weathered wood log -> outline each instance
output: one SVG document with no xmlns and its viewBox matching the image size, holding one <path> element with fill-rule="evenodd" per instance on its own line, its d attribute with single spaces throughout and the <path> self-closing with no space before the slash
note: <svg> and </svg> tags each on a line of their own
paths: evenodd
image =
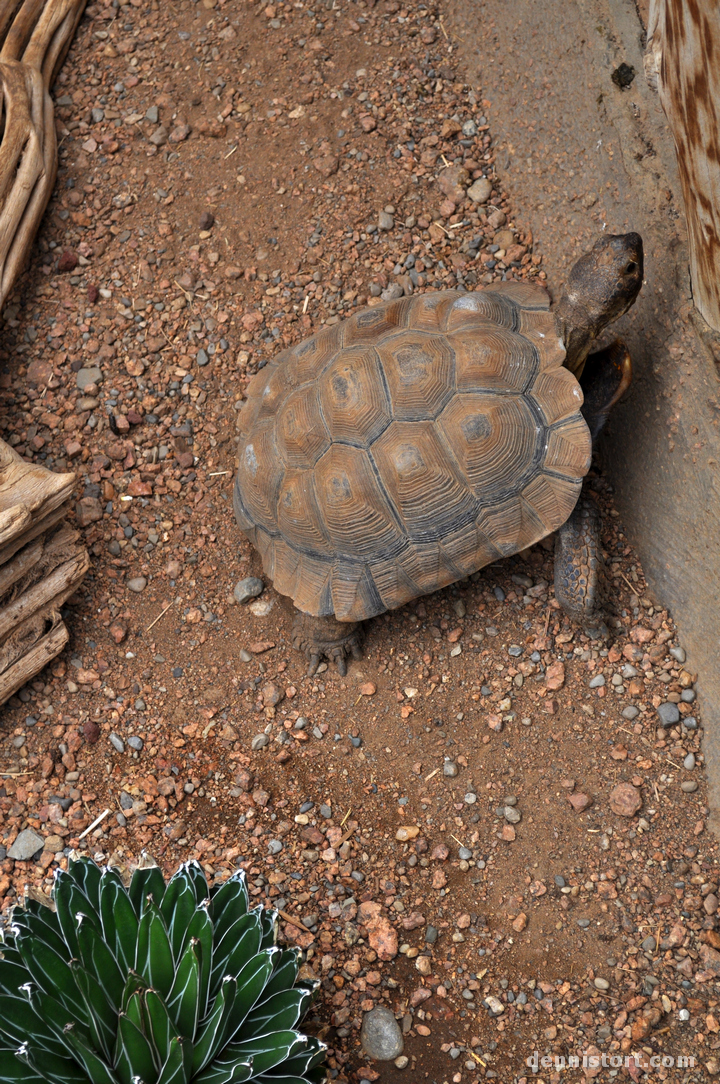
<svg viewBox="0 0 720 1084">
<path fill-rule="evenodd" d="M 16 628 L 32 616 L 58 609 L 74 592 L 81 582 L 89 566 L 89 558 L 86 550 L 81 550 L 70 559 L 57 567 L 48 575 L 16 598 L 0 611 L 0 644 Z"/>
<path fill-rule="evenodd" d="M 6 700 L 21 688 L 47 665 L 65 646 L 69 638 L 68 630 L 57 611 L 44 615 L 36 616 L 17 629 L 14 635 L 0 647 L 0 704 Z"/>
<path fill-rule="evenodd" d="M 0 149 L 0 307 L 4 303 L 26 261 L 35 234 L 53 189 L 57 170 L 57 148 L 53 103 L 49 91 L 70 44 L 87 0 L 25 0 L 22 4 L 4 3 L 0 15 L 0 122 L 4 127 Z"/>
<path fill-rule="evenodd" d="M 648 43 L 645 67 L 649 81 L 657 87 L 675 141 L 689 235 L 690 267 L 694 303 L 707 324 L 716 331 L 720 331 L 720 6 L 717 2 L 697 3 L 692 0 L 651 0 L 648 24 Z"/>
</svg>

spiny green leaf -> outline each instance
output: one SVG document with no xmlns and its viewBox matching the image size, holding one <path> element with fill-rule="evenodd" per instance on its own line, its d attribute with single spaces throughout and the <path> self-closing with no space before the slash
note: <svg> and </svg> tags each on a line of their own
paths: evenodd
<svg viewBox="0 0 720 1084">
<path fill-rule="evenodd" d="M 306 1037 L 293 1030 L 275 1032 L 236 1043 L 227 1046 L 217 1060 L 219 1066 L 230 1063 L 235 1059 L 244 1060 L 253 1059 L 253 1075 L 258 1075 L 279 1065 L 304 1049 L 308 1041 Z"/>
<path fill-rule="evenodd" d="M 37 1073 L 27 1062 L 20 1061 L 13 1053 L 8 1057 L 0 1058 L 0 1084 L 47 1084 L 46 1078 Z"/>
<path fill-rule="evenodd" d="M 327 1049 L 326 1045 L 314 1037 L 302 1036 L 305 1040 L 305 1045 L 303 1049 L 293 1052 L 282 1066 L 282 1071 L 303 1076 L 310 1076 L 313 1070 L 324 1061 Z M 320 1078 L 325 1079 L 322 1073 Z"/>
<path fill-rule="evenodd" d="M 30 979 L 30 975 L 25 967 L 22 963 L 16 963 L 7 959 L 2 959 L 0 962 L 0 991 L 10 994 L 16 994 L 19 987 L 25 983 Z"/>
<path fill-rule="evenodd" d="M 207 1011 L 210 978 L 212 971 L 213 951 L 212 947 L 213 933 L 212 922 L 208 911 L 209 901 L 205 900 L 197 907 L 188 928 L 185 945 L 192 939 L 197 940 L 200 946 L 199 959 L 201 965 L 200 970 L 198 993 L 199 1004 L 198 1011 L 198 1018 L 202 1019 Z"/>
<path fill-rule="evenodd" d="M 90 902 L 96 912 L 99 910 L 99 889 L 101 877 L 101 871 L 95 862 L 88 857 L 83 857 L 74 861 L 70 861 L 68 869 L 68 875 L 73 878 Z"/>
<path fill-rule="evenodd" d="M 72 1051 L 75 1058 L 84 1068 L 92 1084 L 117 1084 L 117 1079 L 108 1064 L 94 1051 L 84 1043 L 77 1035 L 73 1026 L 69 1025 L 65 1030 L 65 1038 Z"/>
<path fill-rule="evenodd" d="M 171 1042 L 169 1053 L 156 1084 L 187 1084 L 190 1079 L 192 1052 L 192 1043 L 188 1040 L 181 1038 L 174 1038 Z"/>
<path fill-rule="evenodd" d="M 51 1084 L 88 1084 L 87 1076 L 74 1059 L 59 1058 L 55 1054 L 50 1054 L 35 1047 L 31 1048 L 26 1043 L 14 1055 L 22 1062 L 30 1067 Z"/>
<path fill-rule="evenodd" d="M 70 876 L 56 877 L 54 895 L 57 911 L 57 918 L 68 950 L 71 957 L 77 957 L 79 953 L 77 934 L 78 915 L 82 914 L 86 923 L 90 925 L 100 933 L 101 927 L 99 918 L 89 899 L 75 881 Z"/>
<path fill-rule="evenodd" d="M 196 898 L 196 903 L 199 905 L 211 896 L 210 890 L 203 869 L 197 861 L 193 860 L 186 863 L 184 867 L 193 885 Z"/>
<path fill-rule="evenodd" d="M 245 1019 L 244 1026 L 250 1033 L 261 1034 L 269 1031 L 271 1027 L 279 1030 L 292 1029 L 304 1015 L 313 997 L 314 990 L 305 988 L 296 988 L 291 990 L 280 991 L 255 1006 Z"/>
<path fill-rule="evenodd" d="M 255 911 L 243 916 L 231 927 L 226 935 L 213 951 L 213 968 L 210 984 L 210 998 L 215 997 L 223 976 L 228 975 L 236 976 L 245 964 L 260 951 L 262 933 L 259 915 Z"/>
<path fill-rule="evenodd" d="M 13 915 L 13 928 L 18 946 L 23 939 L 40 940 L 54 950 L 62 959 L 69 960 L 71 954 L 63 938 L 61 930 L 57 924 L 54 929 L 49 926 L 37 915 L 25 911 L 16 911 Z"/>
<path fill-rule="evenodd" d="M 253 1078 L 252 1060 L 246 1061 L 238 1060 L 221 1068 L 217 1062 L 205 1069 L 200 1075 L 193 1079 L 193 1084 L 241 1084 Z"/>
<path fill-rule="evenodd" d="M 173 986 L 167 1001 L 167 1008 L 170 1016 L 180 1035 L 190 1040 L 194 1038 L 199 1016 L 199 995 L 202 947 L 198 941 L 193 938 L 186 947 L 177 969 Z"/>
<path fill-rule="evenodd" d="M 118 1020 L 118 1031 L 114 1062 L 115 1071 L 122 1084 L 132 1084 L 133 1077 L 139 1076 L 145 1084 L 155 1084 L 158 1076 L 158 1072 L 150 1045 L 142 1032 L 130 1019 L 126 1014 L 120 1014 Z"/>
<path fill-rule="evenodd" d="M 209 1064 L 217 1052 L 225 1045 L 237 991 L 237 982 L 232 978 L 224 979 L 212 1010 L 208 1017 L 200 1027 L 194 1041 L 192 1068 L 193 1075 L 199 1072 Z"/>
<path fill-rule="evenodd" d="M 73 960 L 70 965 L 77 984 L 84 999 L 88 1013 L 90 1031 L 95 1049 L 107 1059 L 111 1059 L 117 1028 L 117 1012 L 109 1002 L 96 978 L 88 973 L 77 960 Z"/>
<path fill-rule="evenodd" d="M 181 955 L 187 929 L 197 906 L 197 900 L 193 881 L 183 865 L 169 882 L 164 895 L 160 910 L 165 921 L 174 958 L 177 962 Z"/>
<path fill-rule="evenodd" d="M 147 988 L 147 984 L 135 971 L 131 970 L 128 975 L 123 992 L 121 1003 L 121 1011 L 124 1012 L 129 1000 L 136 991 L 145 991 Z"/>
<path fill-rule="evenodd" d="M 95 927 L 88 923 L 83 916 L 79 921 L 77 930 L 79 953 L 81 961 L 86 970 L 97 979 L 110 1004 L 119 1012 L 126 979 L 119 967 L 115 956 Z"/>
<path fill-rule="evenodd" d="M 173 1039 L 179 1038 L 178 1033 L 171 1019 L 163 999 L 153 990 L 149 990 L 144 993 L 143 1003 L 145 1023 L 145 1031 L 157 1051 L 160 1064 L 164 1065 L 171 1053 Z"/>
<path fill-rule="evenodd" d="M 102 875 L 100 887 L 100 911 L 104 938 L 116 957 L 121 970 L 127 975 L 128 970 L 134 966 L 138 931 L 138 918 L 127 892 L 115 871 L 107 870 Z"/>
<path fill-rule="evenodd" d="M 156 907 L 161 905 L 165 890 L 165 882 L 161 871 L 157 865 L 145 867 L 137 867 L 133 873 L 129 889 L 129 897 L 139 919 L 142 915 L 149 895 L 153 897 Z"/>
<path fill-rule="evenodd" d="M 268 997 L 280 991 L 294 987 L 299 969 L 300 951 L 296 946 L 281 951 L 275 959 L 275 964 L 272 976 L 269 980 L 265 992 Z"/>
<path fill-rule="evenodd" d="M 139 1030 L 145 1034 L 145 1021 L 143 1007 L 143 992 L 138 991 L 129 998 L 124 1010 L 125 1014 L 128 1018 Z"/>
<path fill-rule="evenodd" d="M 261 947 L 264 949 L 274 947 L 277 941 L 277 918 L 278 912 L 274 909 L 263 909 L 260 913 L 262 933 Z"/>
<path fill-rule="evenodd" d="M 153 902 L 149 902 L 139 923 L 135 969 L 147 982 L 151 986 L 158 990 L 162 997 L 167 997 L 172 987 L 175 971 L 173 955 L 163 917 L 159 909 Z"/>
<path fill-rule="evenodd" d="M 277 953 L 278 949 L 269 949 L 260 953 L 248 962 L 237 977 L 237 991 L 232 1015 L 227 1032 L 225 1041 L 229 1043 L 235 1038 L 247 1015 L 253 1007 L 263 992 L 268 978 L 272 971 L 273 961 L 273 956 Z"/>
<path fill-rule="evenodd" d="M 222 938 L 230 925 L 249 910 L 249 899 L 245 871 L 239 870 L 213 892 L 211 897 L 212 901 L 216 943 Z"/>
<path fill-rule="evenodd" d="M 59 1057 L 65 1057 L 67 1052 L 45 1019 L 39 1016 L 27 1000 L 23 998 L 2 994 L 0 998 L 0 1031 L 7 1041 L 17 1047 L 31 1038 L 49 1053 L 53 1053 Z"/>
<path fill-rule="evenodd" d="M 84 1003 L 75 983 L 69 964 L 51 948 L 42 942 L 23 938 L 19 943 L 22 959 L 33 980 L 42 991 L 58 999 L 71 1013 L 74 1018 L 87 1024 L 87 1015 Z"/>
</svg>

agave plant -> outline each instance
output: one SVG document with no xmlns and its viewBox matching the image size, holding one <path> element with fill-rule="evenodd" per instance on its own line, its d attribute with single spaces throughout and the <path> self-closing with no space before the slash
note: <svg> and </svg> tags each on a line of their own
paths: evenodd
<svg viewBox="0 0 720 1084">
<path fill-rule="evenodd" d="M 13 913 L 10 930 L 0 942 L 0 1084 L 244 1084 L 316 1084 L 323 1079 L 324 1044 L 296 1030 L 317 985 L 298 981 L 299 951 L 276 947 L 277 912 L 250 907 L 244 872 L 239 872 L 219 886 L 210 888 L 198 863 L 184 864 L 166 885 L 159 867 L 147 863 L 135 870 L 128 888 L 115 870 L 82 857 L 57 873 L 53 890 L 54 909 L 31 899 Z"/>
</svg>

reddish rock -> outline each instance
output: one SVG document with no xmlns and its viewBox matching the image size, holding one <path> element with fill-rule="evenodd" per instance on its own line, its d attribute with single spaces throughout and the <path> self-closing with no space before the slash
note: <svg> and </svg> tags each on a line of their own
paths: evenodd
<svg viewBox="0 0 720 1084">
<path fill-rule="evenodd" d="M 82 728 L 85 739 L 89 744 L 93 744 L 97 742 L 100 736 L 101 731 L 97 723 L 89 719 L 84 721 Z"/>
<path fill-rule="evenodd" d="M 368 115 L 360 116 L 360 124 L 363 130 L 367 133 L 374 131 L 377 127 L 377 123 L 373 117 Z"/>
<path fill-rule="evenodd" d="M 78 256 L 72 249 L 65 249 L 62 253 L 59 259 L 57 268 L 59 272 L 65 273 L 73 271 L 77 267 L 79 260 Z"/>
<path fill-rule="evenodd" d="M 254 782 L 254 773 L 245 768 L 241 768 L 236 771 L 234 778 L 235 786 L 245 793 L 249 793 Z M 322 837 L 320 834 L 320 839 L 316 842 L 322 842 Z"/>
<path fill-rule="evenodd" d="M 522 932 L 526 928 L 528 920 L 526 913 L 520 913 L 512 922 L 512 927 L 515 932 Z"/>
<path fill-rule="evenodd" d="M 699 956 L 704 969 L 711 971 L 716 975 L 720 975 L 720 953 L 714 948 L 707 944 L 701 944 L 699 947 Z"/>
<path fill-rule="evenodd" d="M 76 518 L 77 522 L 80 527 L 86 527 L 93 523 L 102 519 L 103 512 L 101 503 L 97 498 L 87 497 L 83 497 L 77 504 L 75 510 Z"/>
<path fill-rule="evenodd" d="M 447 876 L 442 869 L 435 869 L 432 879 L 432 887 L 435 889 L 440 889 L 445 887 L 447 883 Z"/>
<path fill-rule="evenodd" d="M 327 155 L 313 160 L 313 164 L 315 168 L 323 177 L 328 178 L 336 173 L 339 167 L 339 158 L 334 155 Z"/>
<path fill-rule="evenodd" d="M 614 787 L 610 795 L 609 802 L 611 810 L 617 815 L 625 817 L 632 817 L 639 811 L 642 805 L 642 797 L 639 791 L 629 783 L 620 783 Z"/>
<path fill-rule="evenodd" d="M 27 372 L 27 379 L 28 383 L 36 385 L 46 385 L 51 377 L 53 372 L 52 364 L 49 361 L 41 359 L 36 359 L 29 364 Z"/>
<path fill-rule="evenodd" d="M 87 299 L 90 304 L 95 304 L 99 297 L 99 290 L 97 286 L 93 284 L 87 285 Z"/>
<path fill-rule="evenodd" d="M 371 696 L 375 694 L 377 690 L 375 684 L 371 682 L 366 682 L 359 686 L 359 691 L 362 695 L 367 696 Z"/>
<path fill-rule="evenodd" d="M 391 960 L 398 954 L 398 936 L 388 919 L 379 916 L 366 923 L 369 933 L 369 945 L 377 954 L 380 960 Z"/>
<path fill-rule="evenodd" d="M 550 691 L 555 691 L 561 689 L 565 682 L 565 664 L 561 661 L 557 661 L 549 666 L 546 671 L 545 680 L 546 687 Z"/>
<path fill-rule="evenodd" d="M 420 912 L 411 912 L 413 913 L 403 915 L 402 921 L 402 925 L 405 930 L 410 931 L 422 927 L 425 923 L 425 918 Z"/>
<path fill-rule="evenodd" d="M 115 643 L 119 645 L 126 639 L 128 632 L 127 622 L 117 619 L 110 625 L 109 631 L 111 637 Z"/>
<path fill-rule="evenodd" d="M 568 795 L 568 800 L 573 808 L 577 812 L 582 812 L 592 805 L 592 798 L 588 795 L 582 792 L 579 792 Z"/>
<path fill-rule="evenodd" d="M 445 861 L 449 856 L 449 849 L 446 844 L 440 843 L 435 845 L 431 853 L 430 857 L 437 861 Z"/>
<path fill-rule="evenodd" d="M 191 133 L 191 127 L 186 124 L 181 124 L 174 127 L 169 134 L 168 141 L 171 143 L 178 143 L 187 139 Z"/>
<path fill-rule="evenodd" d="M 468 172 L 462 165 L 451 165 L 441 171 L 437 179 L 438 186 L 443 195 L 457 205 L 464 200 L 466 189 L 470 179 Z"/>
<path fill-rule="evenodd" d="M 209 231 L 213 226 L 215 221 L 215 217 L 211 211 L 203 211 L 199 220 L 199 229 L 202 231 Z"/>
</svg>

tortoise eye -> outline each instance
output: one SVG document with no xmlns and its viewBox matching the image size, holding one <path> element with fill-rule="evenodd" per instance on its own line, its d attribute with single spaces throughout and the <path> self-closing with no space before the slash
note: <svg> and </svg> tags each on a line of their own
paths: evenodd
<svg viewBox="0 0 720 1084">
<path fill-rule="evenodd" d="M 637 262 L 631 261 L 625 266 L 624 271 L 625 274 L 630 274 L 634 273 L 637 269 Z"/>
</svg>

